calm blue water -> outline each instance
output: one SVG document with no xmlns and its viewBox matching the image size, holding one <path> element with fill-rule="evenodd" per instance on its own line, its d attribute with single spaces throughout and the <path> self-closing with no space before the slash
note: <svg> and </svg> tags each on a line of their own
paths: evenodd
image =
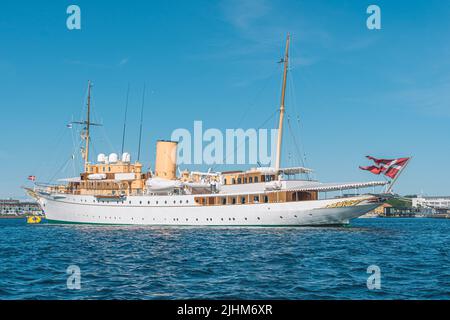
<svg viewBox="0 0 450 320">
<path fill-rule="evenodd" d="M 450 220 L 430 219 L 377 219 L 355 219 L 351 227 L 333 228 L 241 228 L 237 229 L 195 228 L 106 227 L 66 225 L 26 225 L 24 220 L 0 220 L 0 299 L 169 299 L 180 298 L 295 299 L 450 299 Z M 381 268 L 381 289 L 374 291 L 367 290 L 367 267 L 374 264 Z M 68 265 L 78 265 L 81 270 L 81 290 L 69 290 L 66 285 Z"/>
</svg>

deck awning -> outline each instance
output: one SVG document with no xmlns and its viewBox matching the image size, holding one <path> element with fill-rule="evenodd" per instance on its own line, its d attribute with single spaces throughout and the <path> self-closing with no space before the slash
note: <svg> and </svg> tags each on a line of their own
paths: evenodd
<svg viewBox="0 0 450 320">
<path fill-rule="evenodd" d="M 81 182 L 81 178 L 79 177 L 70 177 L 72 178 L 68 178 L 58 179 L 58 181 L 63 182 Z"/>
<path fill-rule="evenodd" d="M 370 182 L 365 182 L 343 183 L 319 183 L 319 182 L 306 185 L 307 186 L 292 187 L 287 190 L 292 191 L 321 191 L 325 192 L 330 191 L 335 191 L 355 189 L 372 187 L 377 186 L 382 186 L 390 183 L 386 181 L 372 181 Z"/>
</svg>

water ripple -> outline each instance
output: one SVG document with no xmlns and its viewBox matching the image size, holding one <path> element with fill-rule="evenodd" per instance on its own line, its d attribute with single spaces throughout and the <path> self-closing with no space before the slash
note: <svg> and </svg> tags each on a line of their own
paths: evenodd
<svg viewBox="0 0 450 320">
<path fill-rule="evenodd" d="M 450 256 L 448 248 L 450 241 L 450 220 L 426 219 L 356 219 L 351 227 L 341 228 L 181 228 L 82 226 L 72 225 L 26 225 L 23 220 L 0 220 L 0 299 L 185 299 L 189 298 L 208 299 L 450 299 Z M 381 269 L 381 289 L 372 291 L 366 287 L 368 265 L 378 265 Z M 81 268 L 81 290 L 68 290 L 66 269 L 71 264 Z"/>
</svg>

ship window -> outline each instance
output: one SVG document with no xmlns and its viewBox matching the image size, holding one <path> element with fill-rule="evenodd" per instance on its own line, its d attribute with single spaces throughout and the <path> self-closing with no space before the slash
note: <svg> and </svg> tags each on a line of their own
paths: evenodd
<svg viewBox="0 0 450 320">
<path fill-rule="evenodd" d="M 234 178 L 232 178 L 232 184 L 236 184 L 236 179 Z"/>
<path fill-rule="evenodd" d="M 246 198 L 247 197 L 241 197 L 241 204 L 245 204 Z"/>
<path fill-rule="evenodd" d="M 226 205 L 226 198 L 222 198 L 222 205 Z"/>
<path fill-rule="evenodd" d="M 265 177 L 263 174 L 261 177 L 261 182 L 265 182 Z"/>
<path fill-rule="evenodd" d="M 253 183 L 253 178 L 251 177 L 249 177 L 249 183 Z"/>
<path fill-rule="evenodd" d="M 166 204 L 167 204 L 167 201 L 163 202 Z"/>
<path fill-rule="evenodd" d="M 186 203 L 189 203 L 189 200 L 186 200 Z"/>
<path fill-rule="evenodd" d="M 131 201 L 129 201 L 129 204 L 131 204 Z"/>
<path fill-rule="evenodd" d="M 258 220 L 260 220 L 260 217 L 257 217 Z"/>
<path fill-rule="evenodd" d="M 264 202 L 267 203 L 268 203 L 268 196 L 264 196 Z"/>
<path fill-rule="evenodd" d="M 174 200 L 173 203 L 176 204 L 176 200 Z"/>
<path fill-rule="evenodd" d="M 242 180 L 241 178 L 238 178 L 238 184 L 241 184 Z"/>
<path fill-rule="evenodd" d="M 246 220 L 247 220 L 247 218 L 243 218 Z"/>
<path fill-rule="evenodd" d="M 259 196 L 254 196 L 254 201 L 255 203 L 259 202 Z"/>
<path fill-rule="evenodd" d="M 236 204 L 236 198 L 233 197 L 232 200 L 232 204 Z"/>
<path fill-rule="evenodd" d="M 244 178 L 244 183 L 247 183 L 247 177 Z"/>
<path fill-rule="evenodd" d="M 150 204 L 150 201 L 148 201 L 148 204 Z"/>
<path fill-rule="evenodd" d="M 156 204 L 160 203 L 158 202 L 160 201 L 156 201 Z"/>
<path fill-rule="evenodd" d="M 141 204 L 142 204 L 142 201 L 138 202 Z"/>
</svg>

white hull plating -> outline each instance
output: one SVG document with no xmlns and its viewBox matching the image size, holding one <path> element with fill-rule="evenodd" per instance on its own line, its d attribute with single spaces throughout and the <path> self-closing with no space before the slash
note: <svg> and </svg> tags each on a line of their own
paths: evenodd
<svg viewBox="0 0 450 320">
<path fill-rule="evenodd" d="M 368 196 L 363 196 L 341 199 L 317 200 L 292 202 L 207 206 L 202 206 L 195 204 L 193 196 L 131 196 L 123 201 L 97 201 L 95 197 L 91 196 L 68 195 L 62 198 L 40 194 L 39 199 L 48 220 L 59 222 L 96 224 L 127 225 L 212 226 L 288 226 L 333 225 L 347 224 L 352 219 L 361 216 L 377 207 L 380 203 L 368 202 L 374 197 Z M 338 202 L 355 200 L 356 205 L 343 207 L 329 207 Z"/>
</svg>

